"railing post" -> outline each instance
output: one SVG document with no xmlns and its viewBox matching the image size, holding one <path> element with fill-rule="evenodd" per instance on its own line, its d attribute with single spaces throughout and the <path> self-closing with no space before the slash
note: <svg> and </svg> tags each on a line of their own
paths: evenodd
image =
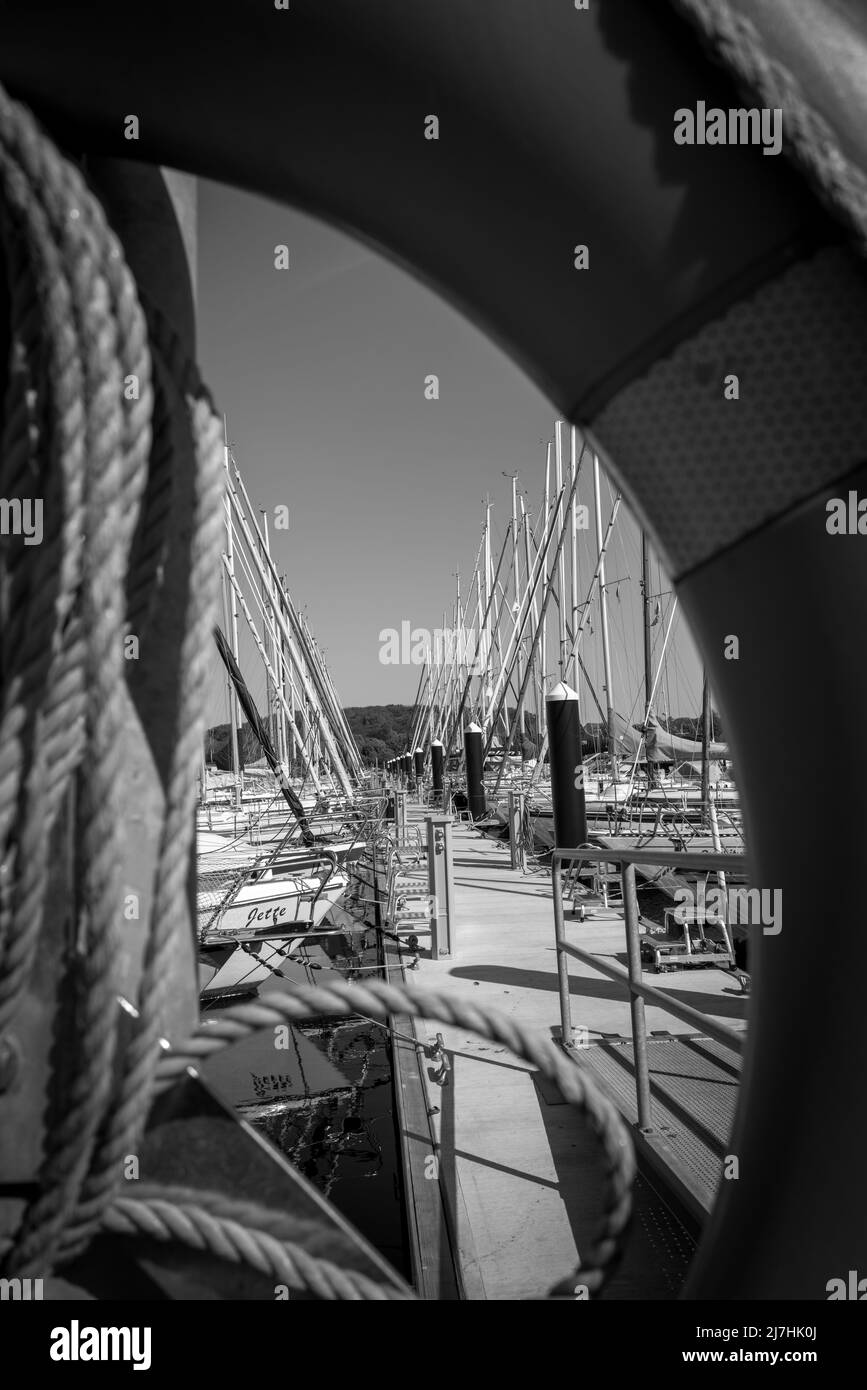
<svg viewBox="0 0 867 1390">
<path fill-rule="evenodd" d="M 524 867 L 523 824 L 524 816 L 524 795 L 523 791 L 510 790 L 508 795 L 511 868 L 523 871 Z"/>
<path fill-rule="evenodd" d="M 571 1004 L 568 965 L 568 956 L 562 948 L 566 943 L 561 877 L 561 862 L 555 851 L 552 861 L 552 873 L 556 958 L 560 1004 L 561 1026 L 561 1044 L 568 1049 L 574 1047 L 574 1034 L 571 1017 Z"/>
<path fill-rule="evenodd" d="M 426 815 L 427 838 L 428 884 L 431 903 L 431 958 L 435 960 L 451 957 L 455 949 L 454 930 L 454 894 L 452 848 L 452 825 L 448 815 L 441 814 Z"/>
<path fill-rule="evenodd" d="M 395 789 L 395 827 L 396 841 L 399 849 L 404 843 L 406 838 L 406 810 L 407 792 L 402 789 Z"/>
<path fill-rule="evenodd" d="M 630 1005 L 632 1026 L 639 1127 L 644 1131 L 652 1130 L 653 1124 L 648 1061 L 644 1000 L 631 986 L 642 983 L 642 974 L 639 931 L 639 915 L 634 865 L 621 860 L 620 867 L 626 929 L 627 960 L 630 986 Z"/>
<path fill-rule="evenodd" d="M 375 927 L 379 928 L 383 925 L 380 901 L 378 878 L 378 837 L 374 834 L 372 841 L 372 885 Z"/>
</svg>

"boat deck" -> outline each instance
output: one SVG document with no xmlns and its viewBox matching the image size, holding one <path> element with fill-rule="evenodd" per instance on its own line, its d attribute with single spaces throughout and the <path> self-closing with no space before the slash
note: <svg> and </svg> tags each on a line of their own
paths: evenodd
<svg viewBox="0 0 867 1390">
<path fill-rule="evenodd" d="M 594 1142 L 570 1107 L 525 1064 L 495 1044 L 476 1039 L 460 1029 L 419 1023 L 419 1039 L 430 1043 L 441 1030 L 452 1062 L 448 1082 L 440 1085 L 434 1065 L 422 1065 L 425 1101 L 439 1146 L 439 1171 L 463 1296 L 473 1299 L 519 1299 L 542 1297 L 577 1265 L 592 1236 L 601 1208 L 601 1182 Z M 658 1179 L 649 1168 L 636 1185 L 636 1214 L 627 1255 L 603 1295 L 613 1299 L 675 1297 L 694 1249 L 694 1213 L 709 1209 L 719 1179 L 737 1094 L 737 1055 L 698 1037 L 659 1007 L 646 1006 L 655 1123 L 659 1131 L 657 1150 L 669 1147 L 691 1175 L 681 1220 L 659 1196 Z M 508 846 L 484 838 L 464 823 L 453 830 L 456 914 L 454 955 L 435 962 L 423 951 L 419 968 L 406 974 L 410 985 L 460 990 L 551 1035 L 560 1035 L 550 872 L 511 870 Z M 628 1003 L 619 987 L 574 959 L 570 963 L 574 1025 L 586 1028 L 590 1045 L 580 1051 L 631 1124 L 636 1119 Z M 743 1029 L 748 1003 L 724 971 L 709 969 L 666 976 L 664 989 L 711 1017 Z M 618 908 L 589 908 L 587 922 L 567 917 L 569 935 L 586 949 L 626 964 L 624 926 Z M 409 831 L 423 820 L 424 808 L 409 806 Z"/>
<path fill-rule="evenodd" d="M 715 853 L 717 848 L 709 834 L 692 835 L 686 840 L 662 833 L 651 836 L 648 832 L 616 835 L 603 830 L 593 830 L 589 834 L 590 842 L 602 848 L 611 848 L 613 863 L 616 859 L 616 850 L 654 847 L 667 851 L 674 851 L 685 846 L 691 853 Z M 636 874 L 673 900 L 678 890 L 689 887 L 691 878 L 671 869 L 655 868 L 645 865 L 636 865 Z M 724 853 L 743 854 L 744 850 L 743 837 L 739 834 L 728 831 L 721 836 L 720 850 Z"/>
</svg>

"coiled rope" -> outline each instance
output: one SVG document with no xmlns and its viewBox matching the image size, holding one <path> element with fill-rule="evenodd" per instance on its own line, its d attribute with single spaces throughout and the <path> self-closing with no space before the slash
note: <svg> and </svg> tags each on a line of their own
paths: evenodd
<svg viewBox="0 0 867 1390">
<path fill-rule="evenodd" d="M 41 935 L 50 833 L 74 770 L 78 772 L 76 835 L 81 888 L 76 956 L 69 969 L 70 995 L 79 1017 L 69 1084 L 55 1087 L 55 1119 L 48 1133 L 40 1176 L 42 1192 L 27 1214 L 20 1234 L 21 1260 L 50 1251 L 84 1178 L 100 1117 L 109 1095 L 116 1026 L 110 980 L 117 946 L 117 907 L 120 891 L 123 581 L 150 442 L 150 370 L 142 315 L 119 248 L 79 175 L 42 136 L 27 112 L 2 94 L 0 105 L 3 189 L 19 239 L 12 296 L 14 313 L 26 292 L 39 302 L 47 328 L 47 346 L 40 341 L 32 313 L 12 325 L 35 377 L 44 347 L 49 359 L 43 380 L 50 418 L 66 407 L 60 426 L 61 459 L 52 456 L 58 441 L 52 430 L 42 448 L 46 452 L 47 548 L 31 560 L 22 542 L 11 548 L 8 569 L 22 581 L 10 588 L 10 630 L 24 635 L 19 647 L 5 653 L 2 761 L 13 755 L 19 785 L 5 788 L 0 823 L 4 832 L 4 867 L 21 866 L 17 882 L 7 882 L 6 942 L 2 968 L 2 1020 L 5 1025 L 23 994 Z M 64 666 L 65 617 L 85 635 L 76 648 L 75 682 L 64 704 L 48 705 L 43 688 L 53 660 Z M 72 757 L 51 759 L 52 747 L 64 737 L 69 716 L 79 733 Z M 124 403 L 123 381 L 128 372 L 139 381 L 138 401 Z M 74 421 L 73 478 L 63 435 Z M 70 319 L 62 325 L 49 314 L 61 298 Z M 46 565 L 60 569 L 59 585 L 46 582 Z M 54 350 L 55 335 L 68 351 L 61 361 Z M 53 295 L 47 280 L 54 274 L 63 288 Z M 33 477 L 14 480 L 19 497 Z M 71 510 L 80 535 L 73 539 L 68 522 Z"/>
<path fill-rule="evenodd" d="M 2 551 L 3 639 L 0 737 L 0 1030 L 7 1028 L 25 993 L 42 934 L 51 831 L 76 779 L 74 818 L 78 909 L 62 995 L 70 1022 L 54 1059 L 52 1110 L 39 1178 L 40 1194 L 27 1212 L 7 1262 L 19 1268 L 50 1267 L 63 1233 L 67 1254 L 95 1228 L 121 1177 L 120 1156 L 134 1146 L 146 1119 L 159 1046 L 167 961 L 178 933 L 188 930 L 186 886 L 202 725 L 202 695 L 219 566 L 222 464 L 220 423 L 196 376 L 178 374 L 187 398 L 196 459 L 193 534 L 176 732 L 140 991 L 138 1023 L 112 1082 L 118 1032 L 114 977 L 121 928 L 122 740 L 126 695 L 124 678 L 125 580 L 141 604 L 141 576 L 130 569 L 130 547 L 148 477 L 153 399 L 148 331 L 133 280 L 100 206 L 76 168 L 59 154 L 27 110 L 0 89 L 0 182 L 4 202 L 3 238 L 10 279 L 13 345 L 3 441 L 2 484 L 4 498 L 43 498 L 45 532 L 40 546 L 12 536 Z M 153 532 L 144 553 L 152 574 Z M 165 341 L 164 324 L 150 336 Z M 164 519 L 163 486 L 156 490 Z"/>
</svg>

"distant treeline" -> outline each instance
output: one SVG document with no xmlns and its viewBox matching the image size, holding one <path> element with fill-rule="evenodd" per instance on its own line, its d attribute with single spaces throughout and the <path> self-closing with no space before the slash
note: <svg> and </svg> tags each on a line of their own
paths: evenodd
<svg viewBox="0 0 867 1390">
<path fill-rule="evenodd" d="M 383 762 L 408 750 L 413 711 L 411 706 L 387 705 L 346 708 L 345 713 L 365 764 L 372 766 Z M 205 756 L 209 764 L 224 770 L 232 770 L 232 756 L 229 724 L 225 723 L 209 729 L 205 737 Z M 661 716 L 658 722 L 672 734 L 701 741 L 701 717 L 682 716 L 666 720 Z M 242 766 L 257 762 L 264 756 L 259 742 L 245 721 L 239 733 L 239 749 Z M 528 710 L 525 714 L 525 736 L 523 749 L 513 742 L 513 751 L 529 758 L 535 757 L 541 744 L 537 731 L 535 713 Z M 582 753 L 587 756 L 605 749 L 604 727 L 598 722 L 583 725 Z M 714 713 L 712 735 L 714 742 L 725 738 L 719 718 Z M 500 736 L 504 737 L 507 725 L 501 720 Z"/>
<path fill-rule="evenodd" d="M 207 729 L 205 736 L 205 759 L 207 764 L 225 771 L 233 768 L 230 725 L 226 723 Z M 253 733 L 248 723 L 244 722 L 239 732 L 239 754 L 242 767 L 258 761 L 263 755 L 259 741 Z"/>
<path fill-rule="evenodd" d="M 383 706 L 347 707 L 344 712 L 364 762 L 372 766 L 376 762 L 381 763 L 406 751 L 410 737 L 413 712 L 412 707 L 401 705 L 387 705 Z"/>
<path fill-rule="evenodd" d="M 388 705 L 356 708 L 348 708 L 344 711 L 365 763 L 372 766 L 406 751 L 410 735 L 413 710 L 410 706 Z M 224 723 L 208 729 L 205 736 L 205 757 L 209 764 L 223 770 L 232 770 L 232 749 L 229 723 Z M 261 745 L 248 724 L 244 722 L 239 733 L 239 750 L 242 766 L 257 762 L 263 757 Z M 271 715 L 271 735 L 276 747 L 276 734 Z M 292 772 L 300 769 L 290 768 Z"/>
<path fill-rule="evenodd" d="M 411 733 L 412 707 L 399 705 L 346 708 L 345 713 L 365 764 L 381 763 L 408 750 L 408 741 Z M 674 735 L 701 740 L 701 718 L 683 716 L 670 719 L 660 718 L 659 723 Z M 582 754 L 588 756 L 605 748 L 604 730 L 601 723 L 588 723 L 583 726 Z M 525 737 L 523 751 L 515 743 L 514 752 L 523 752 L 526 757 L 535 757 L 541 744 L 537 731 L 535 713 L 527 709 L 525 713 Z M 713 719 L 712 740 L 723 740 L 722 726 L 715 713 Z M 507 721 L 501 721 L 500 736 L 505 736 Z"/>
<path fill-rule="evenodd" d="M 204 741 L 206 763 L 224 771 L 233 769 L 231 734 L 229 722 L 207 729 Z M 264 756 L 262 746 L 248 723 L 243 721 L 238 736 L 239 756 L 242 767 L 259 762 Z M 275 716 L 265 716 L 265 723 L 270 732 L 273 744 L 277 747 L 277 734 L 275 724 Z M 290 773 L 299 770 L 295 767 L 290 767 Z"/>
</svg>

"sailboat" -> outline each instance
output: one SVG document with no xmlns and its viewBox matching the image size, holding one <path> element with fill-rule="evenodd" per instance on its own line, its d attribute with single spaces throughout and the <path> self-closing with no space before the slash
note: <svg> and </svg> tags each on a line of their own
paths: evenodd
<svg viewBox="0 0 867 1390">
<path fill-rule="evenodd" d="M 197 833 L 198 867 L 198 934 L 203 994 L 211 996 L 254 988 L 261 975 L 277 972 L 300 943 L 314 935 L 351 932 L 358 923 L 340 907 L 350 890 L 354 865 L 384 815 L 384 798 L 367 794 L 360 757 L 320 651 L 271 561 L 266 524 L 260 529 L 239 470 L 226 443 L 225 458 L 228 480 L 224 566 L 224 623 L 214 631 L 216 649 L 229 680 L 231 770 L 217 778 L 204 767 Z M 265 672 L 269 714 L 264 717 L 240 666 L 239 620 L 242 615 Z M 241 771 L 239 726 L 244 713 L 247 741 L 261 751 L 261 765 Z M 303 775 L 291 775 L 290 756 Z"/>
</svg>

